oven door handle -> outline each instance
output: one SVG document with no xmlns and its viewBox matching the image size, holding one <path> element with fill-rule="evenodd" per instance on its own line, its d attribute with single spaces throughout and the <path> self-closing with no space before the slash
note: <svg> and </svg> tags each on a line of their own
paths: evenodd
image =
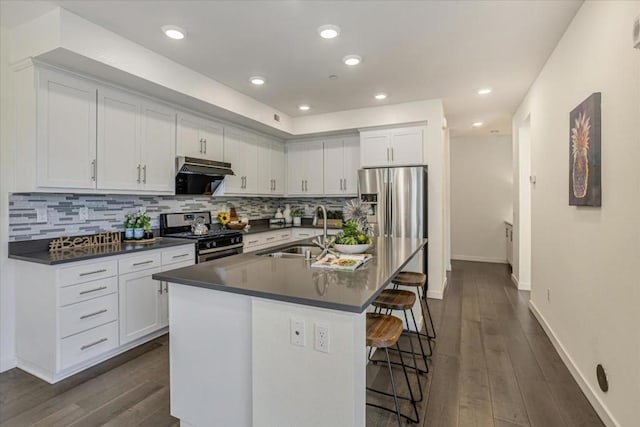
<svg viewBox="0 0 640 427">
<path fill-rule="evenodd" d="M 225 251 L 238 248 L 242 248 L 244 246 L 243 243 L 239 243 L 241 244 L 238 244 L 216 248 L 211 249 L 201 250 L 198 251 L 198 255 L 204 255 L 219 252 Z"/>
</svg>

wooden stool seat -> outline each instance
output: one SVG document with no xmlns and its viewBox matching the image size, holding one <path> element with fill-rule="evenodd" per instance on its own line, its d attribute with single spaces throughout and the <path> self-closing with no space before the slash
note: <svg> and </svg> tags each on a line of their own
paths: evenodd
<svg viewBox="0 0 640 427">
<path fill-rule="evenodd" d="M 416 300 L 416 295 L 413 291 L 387 289 L 381 292 L 381 293 L 372 303 L 373 306 L 385 309 L 402 310 L 409 310 L 413 308 Z"/>
<path fill-rule="evenodd" d="M 395 316 L 372 313 L 367 313 L 366 318 L 366 345 L 371 347 L 382 348 L 390 347 L 396 345 L 403 331 L 403 324 L 401 320 Z"/>
<path fill-rule="evenodd" d="M 393 283 L 398 285 L 405 286 L 422 287 L 426 283 L 427 277 L 425 274 L 417 272 L 403 271 L 398 273 L 392 281 Z"/>
</svg>

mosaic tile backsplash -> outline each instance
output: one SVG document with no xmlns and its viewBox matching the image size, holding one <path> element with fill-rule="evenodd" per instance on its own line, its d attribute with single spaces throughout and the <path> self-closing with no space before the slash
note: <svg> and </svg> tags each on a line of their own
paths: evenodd
<svg viewBox="0 0 640 427">
<path fill-rule="evenodd" d="M 122 231 L 124 227 L 124 218 L 126 214 L 144 207 L 152 219 L 152 228 L 159 228 L 159 213 L 195 211 L 225 211 L 234 206 L 239 217 L 247 217 L 254 220 L 259 219 L 272 218 L 278 208 L 284 208 L 284 204 L 304 208 L 306 217 L 313 217 L 313 207 L 319 204 L 325 204 L 328 210 L 341 210 L 349 198 L 281 198 L 241 197 L 169 196 L 95 195 L 52 194 L 46 193 L 32 193 L 28 194 L 11 194 L 9 202 L 9 241 L 54 238 L 62 235 L 69 236 L 90 234 L 97 231 Z M 47 222 L 38 222 L 38 210 L 46 210 Z M 88 216 L 86 220 L 80 218 L 80 210 L 83 206 L 87 208 Z"/>
</svg>

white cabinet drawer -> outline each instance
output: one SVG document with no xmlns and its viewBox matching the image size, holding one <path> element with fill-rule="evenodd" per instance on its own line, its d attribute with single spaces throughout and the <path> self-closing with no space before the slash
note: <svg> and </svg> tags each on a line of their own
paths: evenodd
<svg viewBox="0 0 640 427">
<path fill-rule="evenodd" d="M 64 307 L 60 309 L 60 337 L 65 338 L 69 336 L 95 327 L 118 319 L 118 296 L 116 293 L 97 298 Z"/>
<path fill-rule="evenodd" d="M 162 251 L 161 258 L 162 265 L 167 265 L 184 262 L 189 260 L 195 263 L 195 249 L 194 245 L 185 245 L 174 249 Z"/>
<path fill-rule="evenodd" d="M 316 236 L 318 234 L 317 230 L 308 228 L 304 228 L 306 229 L 293 229 L 292 232 L 292 237 L 294 240 L 298 240 L 305 239 Z"/>
<path fill-rule="evenodd" d="M 252 234 L 245 237 L 243 241 L 244 245 L 244 251 L 251 248 L 261 245 L 265 243 L 264 236 L 263 234 Z"/>
<path fill-rule="evenodd" d="M 65 369 L 118 347 L 118 321 L 112 322 L 87 331 L 61 340 L 61 369 Z"/>
<path fill-rule="evenodd" d="M 66 286 L 78 283 L 81 283 L 114 276 L 117 274 L 117 269 L 116 260 L 111 260 L 107 261 L 98 261 L 77 266 L 71 267 L 61 268 L 58 273 L 59 277 L 59 282 L 61 286 Z"/>
<path fill-rule="evenodd" d="M 117 277 L 109 277 L 111 278 L 102 279 L 94 281 L 61 288 L 59 292 L 59 305 L 64 306 L 117 292 Z"/>
<path fill-rule="evenodd" d="M 127 258 L 118 260 L 119 266 L 119 273 L 120 275 L 152 268 L 160 267 L 161 263 L 161 254 L 155 251 L 154 252 L 136 256 L 128 257 Z"/>
</svg>

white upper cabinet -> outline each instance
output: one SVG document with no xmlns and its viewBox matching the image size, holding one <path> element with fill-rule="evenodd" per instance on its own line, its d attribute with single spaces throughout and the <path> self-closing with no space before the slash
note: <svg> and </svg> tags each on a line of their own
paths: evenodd
<svg viewBox="0 0 640 427">
<path fill-rule="evenodd" d="M 223 125 L 212 121 L 184 113 L 178 113 L 178 128 L 177 155 L 199 158 L 218 161 L 222 161 L 223 157 Z"/>
<path fill-rule="evenodd" d="M 350 137 L 324 141 L 324 191 L 326 195 L 353 195 L 357 194 L 357 172 L 360 162 L 360 145 L 358 137 Z"/>
<path fill-rule="evenodd" d="M 97 139 L 98 155 L 98 189 L 110 191 L 131 191 L 170 194 L 174 193 L 175 179 L 175 111 L 171 109 L 126 92 L 108 88 L 98 88 L 98 135 Z"/>
<path fill-rule="evenodd" d="M 324 194 L 323 182 L 324 172 L 324 166 L 323 141 L 313 141 L 311 142 L 301 142 L 288 144 L 287 149 L 287 169 L 288 195 L 320 195 Z"/>
<path fill-rule="evenodd" d="M 361 144 L 360 148 L 361 156 L 361 166 L 365 167 L 384 166 L 399 166 L 423 164 L 424 162 L 423 157 L 425 141 L 425 126 L 414 126 L 412 127 L 406 127 L 380 130 L 362 131 L 360 135 Z"/>
<path fill-rule="evenodd" d="M 98 175 L 98 189 L 105 190 L 138 190 L 141 181 L 140 150 L 141 143 L 140 126 L 140 106 L 139 99 L 125 92 L 104 88 L 100 88 L 98 92 L 98 154 L 99 160 Z"/>
<path fill-rule="evenodd" d="M 171 109 L 158 104 L 147 101 L 143 101 L 141 108 L 142 116 L 141 146 L 140 161 L 142 165 L 142 188 L 147 191 L 154 191 L 166 193 L 172 193 L 175 189 L 175 178 L 176 172 L 175 159 L 176 155 L 175 124 L 176 112 Z"/>
<path fill-rule="evenodd" d="M 226 127 L 224 141 L 224 161 L 230 163 L 233 171 L 235 175 L 226 177 L 224 181 L 224 194 L 256 194 L 258 191 L 258 141 L 256 135 L 231 127 Z"/>
<path fill-rule="evenodd" d="M 74 76 L 43 69 L 38 71 L 37 108 L 37 142 L 36 146 L 37 180 L 37 187 L 88 189 L 94 189 L 96 185 L 96 101 L 97 84 Z"/>
<path fill-rule="evenodd" d="M 284 194 L 284 167 L 285 161 L 284 144 L 264 137 L 258 137 L 258 148 L 257 185 L 258 183 L 257 193 L 261 195 L 280 195 Z"/>
</svg>

